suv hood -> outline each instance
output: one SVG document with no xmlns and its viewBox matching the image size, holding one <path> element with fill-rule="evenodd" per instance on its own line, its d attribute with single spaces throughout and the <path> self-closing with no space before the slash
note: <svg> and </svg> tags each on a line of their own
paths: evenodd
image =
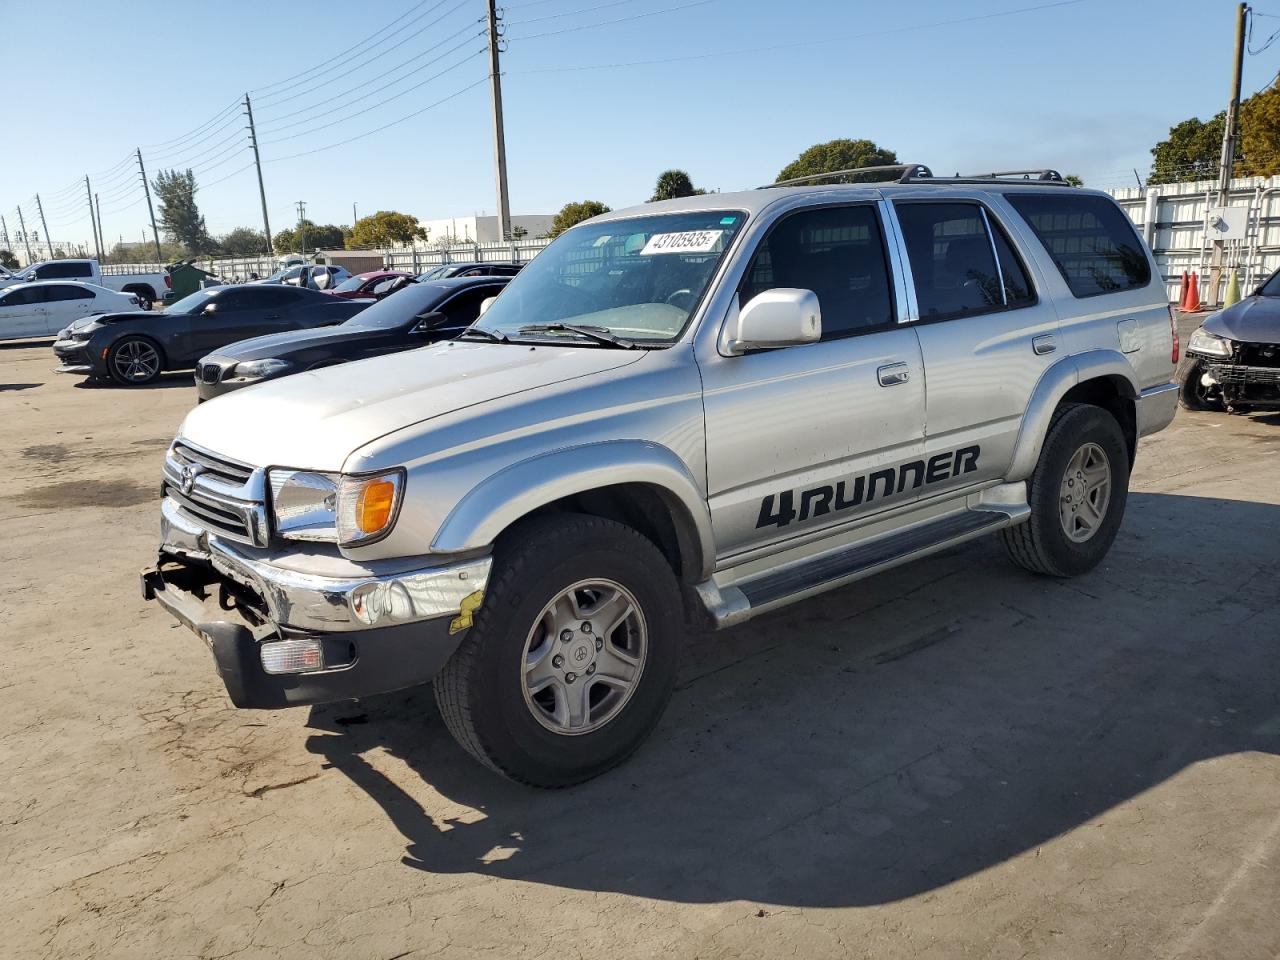
<svg viewBox="0 0 1280 960">
<path fill-rule="evenodd" d="M 573 379 L 595 375 L 638 361 L 646 352 L 596 348 L 448 341 L 428 347 L 283 377 L 225 395 L 192 410 L 181 427 L 178 435 L 207 450 L 254 466 L 283 466 L 337 472 L 353 451 L 389 433 L 464 408 Z"/>
<path fill-rule="evenodd" d="M 1280 298 L 1252 296 L 1207 318 L 1202 327 L 1211 334 L 1240 342 L 1273 344 L 1280 343 Z"/>
</svg>

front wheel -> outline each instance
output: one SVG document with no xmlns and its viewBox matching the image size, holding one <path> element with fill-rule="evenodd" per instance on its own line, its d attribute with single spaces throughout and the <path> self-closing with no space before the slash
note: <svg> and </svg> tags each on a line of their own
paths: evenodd
<svg viewBox="0 0 1280 960">
<path fill-rule="evenodd" d="M 1197 360 L 1190 365 L 1179 389 L 1179 398 L 1182 406 L 1186 409 L 1194 411 L 1219 411 L 1224 408 L 1220 398 L 1210 396 L 1210 388 L 1205 386 L 1202 381 L 1205 370 L 1203 362 Z"/>
<path fill-rule="evenodd" d="M 150 383 L 158 377 L 163 367 L 163 363 L 158 346 L 152 341 L 144 337 L 130 336 L 121 339 L 108 350 L 107 364 L 111 378 L 121 385 L 134 386 Z"/>
<path fill-rule="evenodd" d="M 1064 404 L 1054 414 L 1035 469 L 1028 483 L 1029 520 L 1001 533 L 1009 557 L 1018 565 L 1033 572 L 1058 577 L 1082 575 L 1100 563 L 1116 537 L 1126 506 L 1129 477 L 1129 457 L 1125 440 L 1115 416 L 1103 408 L 1082 404 Z"/>
<path fill-rule="evenodd" d="M 434 682 L 439 711 L 451 733 L 477 760 L 513 780 L 541 787 L 561 787 L 591 779 L 621 762 L 641 744 L 659 720 L 673 690 L 683 627 L 679 587 L 669 563 L 651 542 L 627 526 L 603 518 L 564 513 L 531 521 L 500 542 L 485 600 L 467 637 Z"/>
</svg>

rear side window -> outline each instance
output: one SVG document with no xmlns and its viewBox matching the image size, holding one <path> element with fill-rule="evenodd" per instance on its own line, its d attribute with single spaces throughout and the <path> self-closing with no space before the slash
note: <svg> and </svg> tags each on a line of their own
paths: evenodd
<svg viewBox="0 0 1280 960">
<path fill-rule="evenodd" d="M 875 209 L 868 205 L 812 209 L 789 215 L 774 226 L 759 246 L 738 293 L 743 307 L 760 292 L 779 287 L 809 289 L 817 295 L 821 312 L 823 341 L 886 327 L 894 322 L 891 290 L 881 227 Z"/>
<path fill-rule="evenodd" d="M 1103 197 L 1079 194 L 1063 190 L 1054 194 L 1022 193 L 1006 195 L 1006 199 L 1024 217 L 1055 263 L 1073 295 L 1081 298 L 1145 287 L 1151 282 L 1149 261 L 1131 222 L 1115 203 Z"/>
<path fill-rule="evenodd" d="M 58 284 L 47 287 L 47 298 L 50 301 L 95 299 L 97 294 L 85 287 L 63 284 Z"/>
<path fill-rule="evenodd" d="M 913 275 L 921 321 L 943 320 L 1027 306 L 1037 301 L 1026 272 L 1004 234 L 980 204 L 969 202 L 942 202 L 930 203 L 900 202 L 895 205 Z"/>
</svg>

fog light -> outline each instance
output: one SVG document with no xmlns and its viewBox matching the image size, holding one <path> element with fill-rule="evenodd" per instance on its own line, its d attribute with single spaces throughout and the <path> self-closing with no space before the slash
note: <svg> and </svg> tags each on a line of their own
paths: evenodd
<svg viewBox="0 0 1280 960">
<path fill-rule="evenodd" d="M 300 673 L 325 669 L 321 644 L 319 640 L 290 640 L 286 641 L 264 643 L 260 645 L 260 656 L 264 670 L 269 674 L 287 674 Z"/>
</svg>

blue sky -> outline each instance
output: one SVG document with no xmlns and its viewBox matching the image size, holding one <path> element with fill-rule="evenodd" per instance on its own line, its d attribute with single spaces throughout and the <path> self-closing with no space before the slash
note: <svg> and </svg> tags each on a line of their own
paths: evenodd
<svg viewBox="0 0 1280 960">
<path fill-rule="evenodd" d="M 688 170 L 699 186 L 730 190 L 764 183 L 812 142 L 863 136 L 940 172 L 1046 165 L 1083 176 L 1091 186 L 1127 185 L 1149 169 L 1149 149 L 1177 120 L 1222 109 L 1228 93 L 1235 4 L 1229 0 L 1082 0 L 1044 7 L 1049 0 L 914 0 L 910 4 L 830 0 L 514 0 L 504 5 L 509 41 L 503 64 L 512 213 L 552 213 L 569 200 L 596 198 L 616 208 L 645 200 L 659 171 L 674 165 Z M 0 1 L 9 118 L 0 163 L 0 210 L 14 231 L 16 204 L 34 226 L 33 194 L 40 191 L 55 240 L 88 239 L 82 177 L 95 174 L 107 239 L 140 239 L 147 212 L 125 157 L 140 145 L 149 168 L 194 165 L 211 232 L 262 224 L 256 182 L 238 121 L 220 114 L 249 89 L 255 101 L 273 231 L 293 223 L 299 199 L 313 221 L 350 223 L 353 201 L 362 214 L 392 208 L 428 218 L 493 212 L 495 206 L 487 63 L 479 33 L 485 0 L 314 0 L 304 5 L 225 0 L 209 3 Z M 1245 62 L 1245 95 L 1265 85 L 1280 67 L 1280 43 Z M 304 157 L 285 158 L 354 137 L 420 110 L 425 111 L 376 134 Z M 1257 18 L 1255 46 L 1280 26 L 1280 18 Z M 345 52 L 387 26 L 370 44 Z"/>
</svg>

